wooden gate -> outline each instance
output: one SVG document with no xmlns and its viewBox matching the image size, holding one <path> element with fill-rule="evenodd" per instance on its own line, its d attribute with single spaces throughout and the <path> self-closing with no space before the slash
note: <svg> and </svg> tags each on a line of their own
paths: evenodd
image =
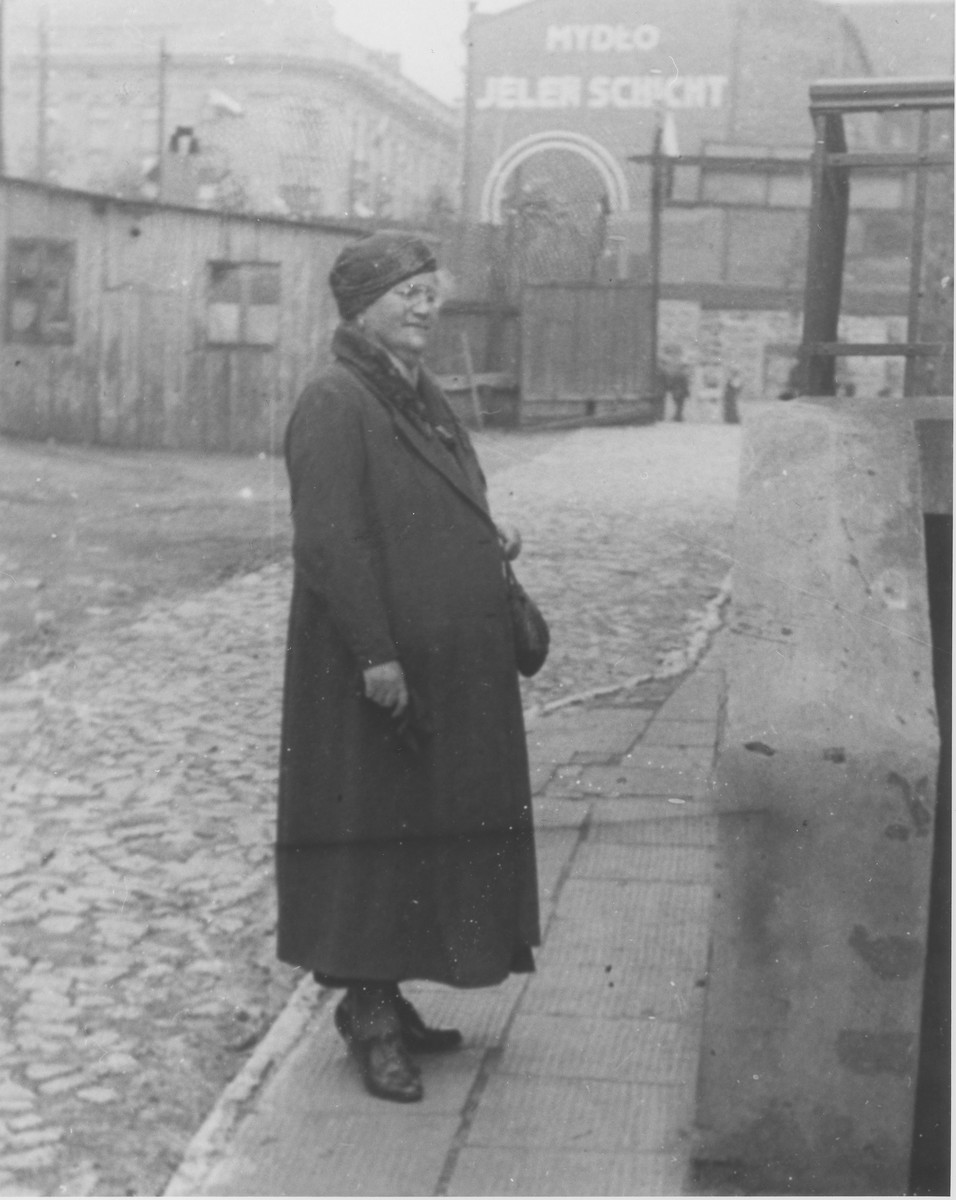
<svg viewBox="0 0 956 1200">
<path fill-rule="evenodd" d="M 531 425 L 561 421 L 586 422 L 625 422 L 650 421 L 657 417 L 651 348 L 654 307 L 650 286 L 573 284 L 526 285 L 521 296 L 521 385 L 520 424 Z"/>
</svg>

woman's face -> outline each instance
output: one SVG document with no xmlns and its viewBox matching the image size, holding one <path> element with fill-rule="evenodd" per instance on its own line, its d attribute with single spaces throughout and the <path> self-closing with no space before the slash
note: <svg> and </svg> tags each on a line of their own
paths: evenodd
<svg viewBox="0 0 956 1200">
<path fill-rule="evenodd" d="M 397 285 L 380 297 L 360 315 L 359 324 L 365 335 L 411 367 L 421 359 L 436 320 L 440 301 L 438 275 L 434 272 L 425 272 L 414 276 Z"/>
</svg>

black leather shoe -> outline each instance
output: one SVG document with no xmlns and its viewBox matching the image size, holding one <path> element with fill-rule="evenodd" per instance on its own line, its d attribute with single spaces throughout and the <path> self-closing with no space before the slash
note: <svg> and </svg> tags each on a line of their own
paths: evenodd
<svg viewBox="0 0 956 1200">
<path fill-rule="evenodd" d="M 351 1018 L 345 1006 L 345 1002 L 343 999 L 336 1007 L 334 1011 L 334 1023 L 338 1032 L 345 1042 L 347 1046 L 351 1047 L 355 1037 L 352 1027 Z"/>
<path fill-rule="evenodd" d="M 424 1091 L 419 1070 L 409 1058 L 401 1035 L 397 1032 L 364 1039 L 352 1039 L 349 1043 L 350 1052 L 357 1062 L 367 1091 L 376 1097 L 397 1102 L 409 1103 L 422 1100 Z"/>
<path fill-rule="evenodd" d="M 457 1050 L 462 1044 L 463 1039 L 460 1030 L 453 1028 L 444 1029 L 428 1027 L 413 1005 L 399 992 L 393 1002 L 401 1027 L 401 1033 L 406 1049 L 412 1053 L 442 1053 Z"/>
</svg>

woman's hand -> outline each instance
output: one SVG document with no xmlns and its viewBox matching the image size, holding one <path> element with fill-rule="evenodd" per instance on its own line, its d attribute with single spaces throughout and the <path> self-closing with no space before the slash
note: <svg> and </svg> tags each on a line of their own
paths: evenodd
<svg viewBox="0 0 956 1200">
<path fill-rule="evenodd" d="M 520 532 L 517 528 L 509 523 L 497 525 L 498 536 L 504 556 L 509 561 L 514 560 L 520 553 L 522 544 Z"/>
<path fill-rule="evenodd" d="M 408 691 L 402 667 L 396 659 L 367 668 L 363 672 L 365 695 L 376 704 L 391 709 L 394 716 L 399 717 L 405 710 L 408 703 Z"/>
</svg>

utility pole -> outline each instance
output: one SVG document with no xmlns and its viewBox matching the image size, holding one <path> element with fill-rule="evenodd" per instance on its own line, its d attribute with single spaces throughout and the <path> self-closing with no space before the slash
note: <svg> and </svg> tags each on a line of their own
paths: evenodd
<svg viewBox="0 0 956 1200">
<path fill-rule="evenodd" d="M 460 221 L 462 225 L 469 220 L 468 208 L 471 197 L 472 175 L 474 79 L 472 47 L 473 26 L 477 10 L 477 0 L 469 0 L 466 27 L 463 37 L 466 55 L 465 62 L 465 80 L 463 142 L 464 151 L 460 184 Z"/>
<path fill-rule="evenodd" d="M 5 17 L 4 8 L 4 0 L 0 0 L 0 177 L 5 174 L 4 120 L 4 89 L 5 85 L 4 34 Z"/>
<path fill-rule="evenodd" d="M 470 241 L 469 234 L 472 219 L 469 210 L 471 195 L 473 169 L 472 165 L 474 120 L 473 114 L 474 92 L 474 80 L 472 35 L 478 0 L 468 0 L 466 24 L 462 39 L 465 52 L 463 145 L 462 166 L 459 184 L 456 249 L 457 269 L 462 272 L 467 259 Z M 494 236 L 486 231 L 486 238 Z M 485 370 L 489 360 L 486 354 Z"/>
<path fill-rule="evenodd" d="M 163 197 L 165 146 L 167 74 L 167 66 L 169 59 L 166 47 L 166 41 L 164 37 L 160 41 L 158 72 L 158 105 L 157 128 L 157 166 L 156 170 L 157 186 L 157 200 L 161 201 Z"/>
<path fill-rule="evenodd" d="M 601 195 L 598 202 L 595 245 L 592 255 L 591 274 L 591 283 L 596 285 L 600 280 L 600 270 L 605 258 L 608 241 L 608 220 L 611 212 L 609 194 L 605 191 Z"/>
<path fill-rule="evenodd" d="M 663 130 L 663 112 L 658 109 L 655 125 L 651 160 L 650 229 L 650 240 L 649 253 L 651 304 L 652 311 L 649 344 L 649 357 L 656 390 L 658 348 L 658 323 L 661 283 L 661 217 L 663 202 L 663 156 L 662 152 Z"/>
<path fill-rule="evenodd" d="M 346 212 L 349 219 L 353 218 L 356 198 L 356 183 L 357 165 L 356 161 L 358 144 L 357 129 L 358 117 L 354 116 L 350 123 L 350 149 L 347 182 L 347 199 Z"/>
<path fill-rule="evenodd" d="M 48 115 L 49 59 L 49 38 L 46 8 L 42 8 L 39 15 L 38 32 L 38 100 L 37 123 L 37 177 L 42 182 L 46 182 L 48 174 Z"/>
</svg>

